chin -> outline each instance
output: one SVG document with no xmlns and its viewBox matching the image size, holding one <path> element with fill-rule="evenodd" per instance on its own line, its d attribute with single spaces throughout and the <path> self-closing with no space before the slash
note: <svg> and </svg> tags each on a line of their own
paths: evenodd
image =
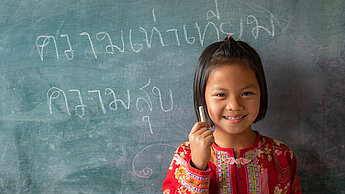
<svg viewBox="0 0 345 194">
<path fill-rule="evenodd" d="M 219 129 L 219 131 L 222 131 L 222 133 L 225 133 L 229 135 L 237 135 L 245 133 L 249 131 L 253 131 L 252 130 L 251 126 L 247 127 L 242 127 L 244 128 L 240 127 L 240 128 L 235 127 L 234 129 L 234 127 L 228 128 L 227 126 L 227 128 L 216 126 L 216 130 Z"/>
</svg>

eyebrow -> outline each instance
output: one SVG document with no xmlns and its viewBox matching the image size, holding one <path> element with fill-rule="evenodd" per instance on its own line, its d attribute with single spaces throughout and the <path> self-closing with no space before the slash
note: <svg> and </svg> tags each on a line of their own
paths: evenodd
<svg viewBox="0 0 345 194">
<path fill-rule="evenodd" d="M 254 85 L 249 85 L 241 89 L 242 90 L 253 88 L 254 89 L 257 87 Z"/>
<path fill-rule="evenodd" d="M 256 87 L 253 85 L 249 85 L 244 87 L 240 90 L 250 89 L 251 88 L 255 89 Z M 213 91 L 217 90 L 218 91 L 219 90 L 224 91 L 228 90 L 227 89 L 220 87 L 216 87 L 212 89 Z"/>
<path fill-rule="evenodd" d="M 216 87 L 212 89 L 213 91 L 216 90 L 227 90 L 225 89 L 220 87 Z"/>
</svg>

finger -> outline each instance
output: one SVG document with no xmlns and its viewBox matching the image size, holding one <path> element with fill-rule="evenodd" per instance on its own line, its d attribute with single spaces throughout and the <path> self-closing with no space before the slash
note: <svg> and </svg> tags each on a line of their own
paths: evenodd
<svg viewBox="0 0 345 194">
<path fill-rule="evenodd" d="M 209 136 L 205 138 L 205 139 L 209 144 L 210 147 L 215 141 L 213 136 Z"/>
<path fill-rule="evenodd" d="M 209 134 L 210 133 L 206 133 L 202 135 L 206 135 L 203 137 L 206 141 L 208 141 L 212 143 L 214 142 L 214 138 L 213 133 Z"/>
<path fill-rule="evenodd" d="M 191 135 L 196 136 L 204 137 L 205 136 L 209 133 L 212 132 L 212 131 L 205 127 L 204 127 L 200 129 L 199 130 L 194 132 L 195 133 L 191 133 Z"/>
<path fill-rule="evenodd" d="M 193 127 L 190 133 L 192 134 L 195 133 L 195 132 L 201 130 L 199 129 L 206 127 L 207 128 L 211 127 L 209 126 L 211 125 L 205 122 L 196 122 Z"/>
<path fill-rule="evenodd" d="M 207 128 L 203 128 L 193 134 L 189 134 L 189 141 L 192 142 L 198 142 L 200 143 L 205 142 L 202 144 L 209 144 L 209 143 L 205 138 L 205 137 L 212 136 L 213 136 L 213 132 L 211 131 Z"/>
<path fill-rule="evenodd" d="M 206 138 L 208 137 L 209 139 L 209 136 L 213 137 L 213 132 L 210 130 L 206 128 L 202 128 L 204 129 L 201 129 L 195 133 L 194 134 L 190 134 L 189 139 L 192 140 L 205 142 L 207 141 Z"/>
<path fill-rule="evenodd" d="M 201 128 L 200 130 L 195 133 L 196 134 L 197 134 L 204 137 L 211 135 L 213 135 L 213 131 L 209 130 L 211 129 L 205 128 Z"/>
<path fill-rule="evenodd" d="M 204 141 L 208 143 L 209 147 L 210 146 L 215 142 L 215 139 L 213 135 L 209 135 L 209 136 L 204 137 Z"/>
<path fill-rule="evenodd" d="M 213 134 L 209 134 L 205 133 L 205 134 L 198 136 L 193 137 L 195 138 L 194 141 L 199 143 L 198 144 L 198 145 L 203 147 L 204 146 L 210 146 L 212 145 L 214 141 L 214 137 Z"/>
<path fill-rule="evenodd" d="M 206 139 L 210 139 L 214 141 L 214 137 L 213 133 L 210 134 L 206 133 L 204 137 Z"/>
</svg>

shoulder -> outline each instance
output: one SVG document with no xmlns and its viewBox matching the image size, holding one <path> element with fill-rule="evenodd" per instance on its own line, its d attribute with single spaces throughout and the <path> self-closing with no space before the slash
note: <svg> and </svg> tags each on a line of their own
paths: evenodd
<svg viewBox="0 0 345 194">
<path fill-rule="evenodd" d="M 282 142 L 273 138 L 266 136 L 262 136 L 262 138 L 264 142 L 264 144 L 269 145 L 275 148 L 281 149 L 285 149 L 290 150 L 289 146 Z"/>
<path fill-rule="evenodd" d="M 187 167 L 189 161 L 191 157 L 191 153 L 190 146 L 189 142 L 184 142 L 177 148 L 174 154 L 172 161 L 170 165 L 169 170 L 174 170 L 172 169 L 180 167 L 184 168 Z"/>
<path fill-rule="evenodd" d="M 183 143 L 177 148 L 177 149 L 175 153 L 176 156 L 176 154 L 180 156 L 184 159 L 186 159 L 186 158 L 190 157 L 191 151 L 189 142 L 188 141 Z"/>
<path fill-rule="evenodd" d="M 266 136 L 262 136 L 262 144 L 264 148 L 269 148 L 273 154 L 280 158 L 284 157 L 290 160 L 293 160 L 295 156 L 293 152 L 290 148 L 289 146 L 282 142 L 273 138 Z"/>
</svg>

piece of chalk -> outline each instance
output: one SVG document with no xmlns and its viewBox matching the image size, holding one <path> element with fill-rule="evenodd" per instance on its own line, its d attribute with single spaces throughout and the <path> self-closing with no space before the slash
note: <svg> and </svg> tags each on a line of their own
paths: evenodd
<svg viewBox="0 0 345 194">
<path fill-rule="evenodd" d="M 200 121 L 203 122 L 205 122 L 205 114 L 203 106 L 199 106 L 199 107 Z"/>
</svg>

